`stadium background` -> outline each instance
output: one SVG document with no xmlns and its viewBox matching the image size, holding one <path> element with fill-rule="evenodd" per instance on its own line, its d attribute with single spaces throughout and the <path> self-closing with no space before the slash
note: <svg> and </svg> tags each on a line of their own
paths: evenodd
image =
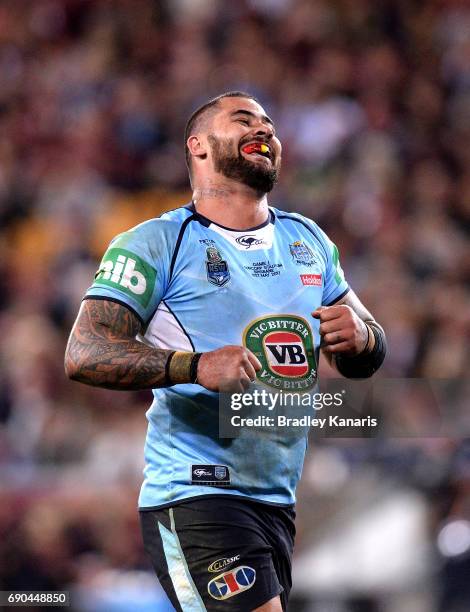
<svg viewBox="0 0 470 612">
<path fill-rule="evenodd" d="M 0 5 L 0 564 L 0 589 L 70 589 L 76 611 L 167 610 L 141 547 L 135 505 L 141 477 L 145 416 L 151 393 L 122 393 L 91 389 L 65 380 L 62 363 L 64 346 L 82 296 L 109 239 L 119 231 L 190 199 L 182 145 L 183 126 L 191 110 L 210 96 L 231 89 L 245 89 L 257 95 L 276 122 L 284 148 L 282 176 L 271 203 L 313 217 L 337 241 L 348 279 L 387 331 L 390 351 L 381 376 L 464 378 L 469 357 L 470 77 L 470 8 L 465 0 L 172 0 L 153 2 L 145 0 L 4 0 Z M 297 545 L 292 612 L 469 612 L 470 603 L 470 447 L 466 439 L 320 440 L 308 457 L 299 493 Z"/>
</svg>

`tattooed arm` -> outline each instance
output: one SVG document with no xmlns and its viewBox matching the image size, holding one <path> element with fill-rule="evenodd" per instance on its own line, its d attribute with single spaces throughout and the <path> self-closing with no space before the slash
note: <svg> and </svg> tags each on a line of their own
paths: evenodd
<svg viewBox="0 0 470 612">
<path fill-rule="evenodd" d="M 197 383 L 210 390 L 219 391 L 227 385 L 235 390 L 245 390 L 256 375 L 261 366 L 258 360 L 249 350 L 239 346 L 227 346 L 201 354 L 153 348 L 136 340 L 136 336 L 143 329 L 139 319 L 126 307 L 108 300 L 87 299 L 83 302 L 69 339 L 65 355 L 65 370 L 68 378 L 90 385 L 119 390 L 131 390 L 160 387 L 176 384 L 193 382 L 191 360 L 199 356 L 197 364 Z"/>
<path fill-rule="evenodd" d="M 67 345 L 65 356 L 65 370 L 68 378 L 90 385 L 119 390 L 130 390 L 160 387 L 168 384 L 165 374 L 166 363 L 173 351 L 151 347 L 136 340 L 136 335 L 142 330 L 142 325 L 138 318 L 127 308 L 113 301 L 86 299 L 82 304 Z"/>
</svg>

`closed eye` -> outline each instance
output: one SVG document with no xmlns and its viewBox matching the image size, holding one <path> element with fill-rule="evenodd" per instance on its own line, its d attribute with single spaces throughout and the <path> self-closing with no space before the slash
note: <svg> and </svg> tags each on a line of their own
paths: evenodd
<svg viewBox="0 0 470 612">
<path fill-rule="evenodd" d="M 249 125 L 249 121 L 245 119 L 238 119 L 237 121 L 247 126 Z"/>
</svg>

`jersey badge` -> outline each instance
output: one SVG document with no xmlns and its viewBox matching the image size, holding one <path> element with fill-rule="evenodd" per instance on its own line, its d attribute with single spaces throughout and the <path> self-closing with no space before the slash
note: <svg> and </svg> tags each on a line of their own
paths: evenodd
<svg viewBox="0 0 470 612">
<path fill-rule="evenodd" d="M 191 465 L 191 484 L 200 484 L 212 486 L 230 486 L 230 478 L 229 467 L 222 465 L 213 465 L 209 464 L 201 465 Z"/>
<path fill-rule="evenodd" d="M 221 254 L 215 246 L 209 246 L 206 250 L 207 261 L 206 259 L 207 277 L 209 282 L 219 287 L 224 286 L 230 279 L 230 274 L 227 261 L 223 260 Z"/>
<path fill-rule="evenodd" d="M 216 479 L 221 480 L 225 480 L 227 477 L 227 468 L 224 466 L 215 466 L 214 473 Z"/>
<path fill-rule="evenodd" d="M 295 263 L 301 265 L 311 266 L 316 262 L 315 256 L 313 252 L 308 245 L 301 241 L 296 241 L 289 245 L 291 255 Z"/>
</svg>

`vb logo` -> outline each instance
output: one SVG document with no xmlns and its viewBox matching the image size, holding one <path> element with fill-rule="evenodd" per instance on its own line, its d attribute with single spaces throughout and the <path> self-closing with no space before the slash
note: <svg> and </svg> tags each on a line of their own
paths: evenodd
<svg viewBox="0 0 470 612">
<path fill-rule="evenodd" d="M 308 372 L 309 368 L 306 352 L 300 334 L 282 331 L 267 334 L 264 339 L 264 344 L 269 364 L 272 370 L 280 375 L 289 376 L 303 376 Z"/>
<path fill-rule="evenodd" d="M 106 285 L 117 289 L 129 295 L 138 301 L 142 306 L 146 307 L 154 290 L 156 275 L 156 271 L 150 265 L 137 255 L 124 249 L 112 248 L 107 251 L 95 278 L 96 285 Z"/>
<path fill-rule="evenodd" d="M 244 331 L 244 345 L 256 355 L 263 367 L 257 374 L 258 381 L 275 388 L 285 390 L 308 389 L 315 385 L 317 374 L 313 333 L 307 321 L 301 317 L 294 315 L 273 314 L 262 317 L 251 322 Z"/>
</svg>

